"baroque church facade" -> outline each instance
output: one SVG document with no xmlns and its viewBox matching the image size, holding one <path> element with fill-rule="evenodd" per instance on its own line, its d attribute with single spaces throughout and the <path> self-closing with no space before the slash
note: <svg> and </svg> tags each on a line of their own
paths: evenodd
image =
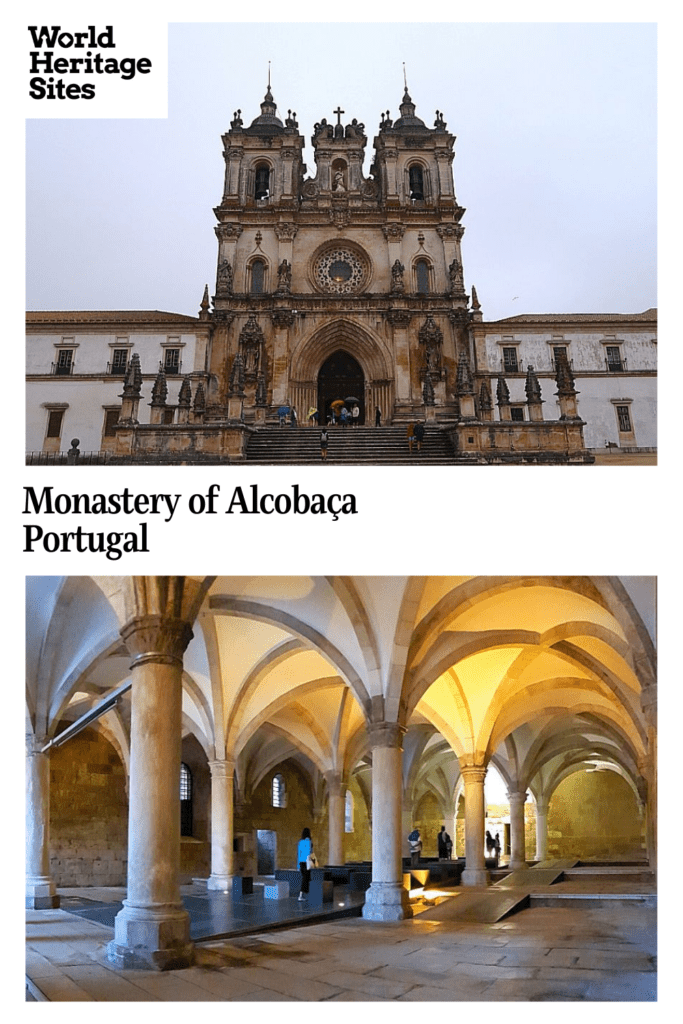
<svg viewBox="0 0 683 1024">
<path fill-rule="evenodd" d="M 475 287 L 466 290 L 462 249 L 464 210 L 456 196 L 452 166 L 455 140 L 439 110 L 431 128 L 419 117 L 406 87 L 397 119 L 383 112 L 367 176 L 363 170 L 368 141 L 365 126 L 338 106 L 330 123 L 324 117 L 313 129 L 314 170 L 310 174 L 303 159 L 305 141 L 293 111 L 281 119 L 269 86 L 257 117 L 247 125 L 238 109 L 224 138 L 225 179 L 222 200 L 216 208 L 218 255 L 214 294 L 206 288 L 197 318 L 147 311 L 29 314 L 29 451 L 58 456 L 76 436 L 82 448 L 121 461 L 249 460 L 254 437 L 278 424 L 278 410 L 294 407 L 302 424 L 315 409 L 320 423 L 328 422 L 335 400 L 357 408 L 360 425 L 380 422 L 403 432 L 408 423 L 423 420 L 432 436 L 442 435 L 455 461 L 493 462 L 510 461 L 592 462 L 592 451 L 608 446 L 632 452 L 655 449 L 656 313 L 541 315 L 485 323 Z"/>
</svg>

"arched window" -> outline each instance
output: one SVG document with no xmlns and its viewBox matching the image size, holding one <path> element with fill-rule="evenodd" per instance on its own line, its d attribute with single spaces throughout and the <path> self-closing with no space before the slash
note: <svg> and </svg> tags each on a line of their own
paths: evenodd
<svg viewBox="0 0 683 1024">
<path fill-rule="evenodd" d="M 255 259 L 251 265 L 251 269 L 250 290 L 251 294 L 263 294 L 265 285 L 265 262 L 260 259 Z"/>
<path fill-rule="evenodd" d="M 193 797 L 192 788 L 192 774 L 190 769 L 187 764 L 181 762 L 180 781 L 181 830 L 181 836 L 192 836 L 193 814 L 192 801 Z"/>
<path fill-rule="evenodd" d="M 354 806 L 353 797 L 351 791 L 347 789 L 345 801 L 345 832 L 349 833 L 354 831 Z"/>
<path fill-rule="evenodd" d="M 274 775 L 272 782 L 272 806 L 276 808 L 284 808 L 286 805 L 286 794 L 285 781 L 282 775 L 278 773 L 279 774 Z"/>
<path fill-rule="evenodd" d="M 414 164 L 409 167 L 409 188 L 411 200 L 424 200 L 424 181 L 423 170 L 420 165 Z"/>
<path fill-rule="evenodd" d="M 270 167 L 263 163 L 258 165 L 255 170 L 255 198 L 258 200 L 269 198 L 270 190 L 269 184 L 270 180 Z"/>
<path fill-rule="evenodd" d="M 415 264 L 416 286 L 416 291 L 420 294 L 429 294 L 429 275 L 430 267 L 428 261 L 424 259 L 418 259 Z"/>
</svg>

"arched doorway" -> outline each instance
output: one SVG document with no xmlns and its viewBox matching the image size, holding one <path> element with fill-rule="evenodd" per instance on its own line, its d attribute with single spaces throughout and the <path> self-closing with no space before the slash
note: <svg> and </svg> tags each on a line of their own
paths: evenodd
<svg viewBox="0 0 683 1024">
<path fill-rule="evenodd" d="M 318 373 L 318 407 L 321 423 L 325 423 L 331 411 L 331 403 L 338 399 L 345 400 L 350 397 L 358 398 L 359 412 L 359 423 L 365 423 L 364 391 L 365 381 L 363 370 L 355 358 L 343 350 L 338 350 L 326 359 Z"/>
</svg>

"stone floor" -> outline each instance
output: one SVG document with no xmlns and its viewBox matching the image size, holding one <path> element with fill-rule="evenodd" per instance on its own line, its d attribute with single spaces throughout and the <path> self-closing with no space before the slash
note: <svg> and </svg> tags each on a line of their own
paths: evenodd
<svg viewBox="0 0 683 1024">
<path fill-rule="evenodd" d="M 193 968 L 163 973 L 116 969 L 105 960 L 106 943 L 112 938 L 112 929 L 61 910 L 27 912 L 27 994 L 38 1000 L 61 1001 L 406 1001 L 652 1001 L 656 999 L 656 911 L 640 902 L 613 899 L 611 905 L 533 906 L 492 925 L 427 920 L 420 915 L 401 923 L 376 925 L 353 918 L 198 944 Z"/>
</svg>

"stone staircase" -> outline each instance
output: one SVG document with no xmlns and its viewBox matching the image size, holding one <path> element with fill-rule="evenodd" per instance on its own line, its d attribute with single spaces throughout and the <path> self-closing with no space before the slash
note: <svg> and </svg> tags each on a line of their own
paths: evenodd
<svg viewBox="0 0 683 1024">
<path fill-rule="evenodd" d="M 376 427 L 330 427 L 327 462 L 332 464 L 417 465 L 451 465 L 470 461 L 457 457 L 446 434 L 439 427 L 427 426 L 420 453 L 414 442 L 412 456 L 409 452 L 405 426 Z M 245 464 L 275 464 L 304 465 L 321 464 L 320 443 L 321 427 L 296 427 L 259 427 L 248 441 Z"/>
</svg>

